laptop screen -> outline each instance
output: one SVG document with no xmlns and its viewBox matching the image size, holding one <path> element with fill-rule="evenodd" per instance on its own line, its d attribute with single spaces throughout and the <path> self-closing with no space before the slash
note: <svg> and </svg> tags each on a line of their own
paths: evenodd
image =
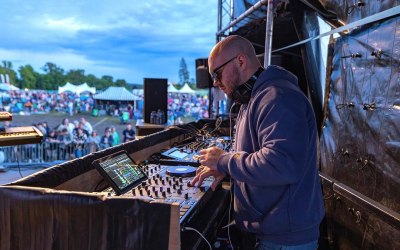
<svg viewBox="0 0 400 250">
<path fill-rule="evenodd" d="M 140 183 L 147 178 L 144 172 L 136 165 L 125 151 L 121 151 L 105 157 L 103 157 L 93 162 L 93 163 L 96 168 L 100 173 L 108 182 L 115 192 L 119 195 L 124 193 L 128 191 Z"/>
</svg>

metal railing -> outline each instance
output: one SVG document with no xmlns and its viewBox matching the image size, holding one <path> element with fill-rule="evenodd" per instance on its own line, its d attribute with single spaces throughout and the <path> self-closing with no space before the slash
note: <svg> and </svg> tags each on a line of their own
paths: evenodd
<svg viewBox="0 0 400 250">
<path fill-rule="evenodd" d="M 0 147 L 0 166 L 7 167 L 29 165 L 36 164 L 51 165 L 51 163 L 57 163 L 70 160 L 79 157 L 80 157 L 107 147 L 104 145 L 93 143 L 86 143 L 80 146 L 71 143 L 67 144 L 62 142 L 58 143 L 52 142 L 43 142 L 38 144 L 32 144 Z"/>
</svg>

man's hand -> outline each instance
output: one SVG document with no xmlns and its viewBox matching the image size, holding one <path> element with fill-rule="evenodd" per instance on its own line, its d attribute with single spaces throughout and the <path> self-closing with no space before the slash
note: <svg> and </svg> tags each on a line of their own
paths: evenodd
<svg viewBox="0 0 400 250">
<path fill-rule="evenodd" d="M 213 170 L 216 170 L 219 157 L 224 153 L 225 153 L 225 151 L 217 147 L 212 147 L 205 149 L 199 151 L 200 155 L 198 159 L 199 159 L 200 164 L 208 167 Z"/>
<path fill-rule="evenodd" d="M 212 176 L 216 179 L 212 182 L 211 189 L 214 191 L 218 185 L 223 179 L 224 178 L 224 174 L 205 166 L 200 166 L 196 171 L 196 175 L 192 180 L 190 184 L 193 186 L 197 183 L 199 184 L 196 186 L 201 186 L 201 185 L 205 178 L 210 177 L 208 176 Z"/>
</svg>

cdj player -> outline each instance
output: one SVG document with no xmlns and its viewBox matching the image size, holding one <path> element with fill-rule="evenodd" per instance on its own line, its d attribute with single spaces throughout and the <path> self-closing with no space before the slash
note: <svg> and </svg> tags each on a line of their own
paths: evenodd
<svg viewBox="0 0 400 250">
<path fill-rule="evenodd" d="M 226 136 L 224 137 L 198 138 L 196 141 L 187 144 L 175 147 L 161 153 L 161 154 L 171 160 L 162 159 L 161 162 L 165 162 L 167 164 L 171 163 L 171 164 L 175 163 L 180 164 L 188 164 L 196 166 L 199 166 L 198 159 L 200 150 L 211 147 L 216 146 L 227 151 L 229 151 L 231 144 L 231 138 Z"/>
</svg>

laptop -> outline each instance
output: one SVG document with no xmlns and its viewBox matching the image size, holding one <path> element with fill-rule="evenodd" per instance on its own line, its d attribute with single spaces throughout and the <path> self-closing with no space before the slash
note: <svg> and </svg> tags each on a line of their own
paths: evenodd
<svg viewBox="0 0 400 250">
<path fill-rule="evenodd" d="M 127 153 L 126 151 L 120 151 L 104 157 L 102 157 L 92 162 L 94 166 L 108 183 L 117 195 L 121 195 L 129 191 L 135 187 L 148 178 L 146 174 L 138 167 Z"/>
</svg>

